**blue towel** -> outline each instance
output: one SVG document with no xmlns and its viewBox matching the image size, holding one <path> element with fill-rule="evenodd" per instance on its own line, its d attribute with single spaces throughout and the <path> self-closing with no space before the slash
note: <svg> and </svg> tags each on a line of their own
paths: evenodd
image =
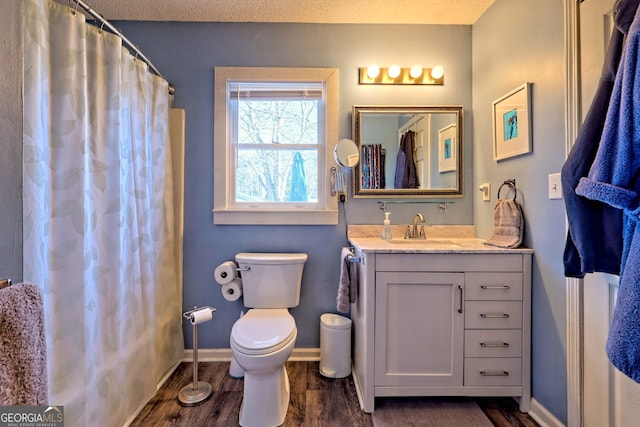
<svg viewBox="0 0 640 427">
<path fill-rule="evenodd" d="M 597 153 L 621 57 L 625 39 L 636 12 L 640 0 L 619 0 L 614 5 L 613 14 L 615 22 L 598 86 L 577 138 L 561 170 L 563 195 L 568 219 L 568 231 L 563 259 L 566 277 L 584 277 L 585 273 L 602 272 L 619 275 L 622 255 L 622 211 L 605 203 L 578 196 L 574 191 L 580 179 L 588 175 Z"/>
<path fill-rule="evenodd" d="M 635 381 L 640 383 L 640 229 L 638 225 L 640 210 L 638 195 L 640 191 L 640 63 L 638 63 L 640 50 L 640 9 L 637 10 L 627 36 L 615 82 L 602 136 L 596 157 L 588 176 L 581 179 L 576 189 L 576 194 L 595 200 L 599 200 L 623 211 L 623 246 L 619 289 L 606 346 L 607 355 L 615 367 Z"/>
</svg>

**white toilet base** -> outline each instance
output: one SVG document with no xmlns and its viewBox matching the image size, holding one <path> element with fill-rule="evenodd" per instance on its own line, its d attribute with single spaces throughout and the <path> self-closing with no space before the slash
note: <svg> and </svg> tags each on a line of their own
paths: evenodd
<svg viewBox="0 0 640 427">
<path fill-rule="evenodd" d="M 244 371 L 237 362 L 235 358 L 233 356 L 230 364 L 229 375 L 233 378 L 237 378 L 237 379 L 245 377 L 244 376 Z"/>
<path fill-rule="evenodd" d="M 243 400 L 240 411 L 239 424 L 243 427 L 274 427 L 282 425 L 285 419 L 289 403 L 290 391 L 288 376 L 284 365 L 281 365 L 274 370 L 266 372 L 253 373 L 245 371 L 244 380 L 244 389 Z"/>
</svg>

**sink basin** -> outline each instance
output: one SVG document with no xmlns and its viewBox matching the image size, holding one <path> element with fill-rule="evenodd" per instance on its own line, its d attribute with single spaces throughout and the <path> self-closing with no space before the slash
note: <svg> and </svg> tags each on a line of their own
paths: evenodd
<svg viewBox="0 0 640 427">
<path fill-rule="evenodd" d="M 419 246 L 440 247 L 462 247 L 462 245 L 452 240 L 440 239 L 394 239 L 387 241 L 392 244 L 409 245 Z"/>
</svg>

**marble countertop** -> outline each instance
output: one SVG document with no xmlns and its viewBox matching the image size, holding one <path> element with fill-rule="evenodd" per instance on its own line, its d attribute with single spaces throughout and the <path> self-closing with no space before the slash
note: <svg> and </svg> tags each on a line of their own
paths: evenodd
<svg viewBox="0 0 640 427">
<path fill-rule="evenodd" d="M 393 240 L 385 241 L 380 238 L 382 226 L 371 225 L 373 226 L 349 226 L 348 237 L 351 244 L 362 252 L 389 253 L 448 253 L 452 254 L 471 253 L 533 253 L 533 249 L 521 247 L 514 249 L 501 248 L 484 244 L 485 240 L 474 237 L 476 228 L 472 226 L 425 226 L 426 239 L 404 239 L 404 226 L 392 226 Z"/>
</svg>

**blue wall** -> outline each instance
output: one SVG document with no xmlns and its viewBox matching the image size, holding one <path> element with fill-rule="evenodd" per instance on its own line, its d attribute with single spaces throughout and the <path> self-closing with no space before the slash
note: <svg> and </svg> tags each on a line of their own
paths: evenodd
<svg viewBox="0 0 640 427">
<path fill-rule="evenodd" d="M 485 182 L 492 182 L 492 203 L 483 202 L 480 197 L 474 200 L 474 213 L 478 236 L 488 238 L 492 230 L 492 211 L 498 187 L 505 179 L 515 178 L 519 189 L 518 200 L 522 202 L 526 218 L 525 245 L 534 249 L 532 288 L 532 395 L 561 421 L 566 423 L 566 297 L 562 261 L 566 232 L 563 200 L 548 200 L 548 174 L 559 172 L 565 158 L 564 121 L 564 75 L 563 3 L 556 0 L 529 0 L 525 1 L 497 0 L 473 26 L 473 67 L 474 155 L 473 172 L 476 185 Z M 498 162 L 493 160 L 491 102 L 526 82 L 532 82 L 533 153 Z"/>
<path fill-rule="evenodd" d="M 298 325 L 297 347 L 319 347 L 319 316 L 325 312 L 335 312 L 340 248 L 346 244 L 346 221 L 342 212 L 338 226 L 245 226 L 213 225 L 213 99 L 213 70 L 215 66 L 280 66 L 337 67 L 340 73 L 339 138 L 351 137 L 351 110 L 353 105 L 463 105 L 465 109 L 465 130 L 467 141 L 471 141 L 471 26 L 289 24 L 118 22 L 117 27 L 140 47 L 167 79 L 176 86 L 175 107 L 186 108 L 186 149 L 184 259 L 184 306 L 186 310 L 196 305 L 209 304 L 216 307 L 215 322 L 199 330 L 199 347 L 204 348 L 228 348 L 230 328 L 243 309 L 241 302 L 224 302 L 212 273 L 218 264 L 243 251 L 302 251 L 310 255 L 304 269 L 300 306 L 291 310 Z M 431 66 L 441 64 L 446 69 L 445 86 L 358 86 L 358 68 L 372 63 Z M 408 223 L 416 211 L 422 211 L 430 223 L 472 224 L 472 195 L 456 201 L 445 215 L 438 214 L 435 206 L 415 205 L 392 207 L 393 223 Z M 381 224 L 383 216 L 374 199 L 349 199 L 344 207 L 349 224 Z M 467 168 L 471 167 L 471 143 L 464 151 Z M 465 175 L 465 190 L 471 194 L 471 173 Z M 186 346 L 192 347 L 190 330 L 185 330 Z"/>
<path fill-rule="evenodd" d="M 457 199 L 446 214 L 439 214 L 435 205 L 393 205 L 393 223 L 407 223 L 416 211 L 422 211 L 430 224 L 476 224 L 479 237 L 488 238 L 493 228 L 492 212 L 498 186 L 507 178 L 516 178 L 526 217 L 525 244 L 535 250 L 533 269 L 533 396 L 562 422 L 566 422 L 565 295 L 562 259 L 565 232 L 563 201 L 547 199 L 547 174 L 558 172 L 564 160 L 564 131 L 563 16 L 562 3 L 554 0 L 497 0 L 474 26 L 184 23 L 122 22 L 116 25 L 145 52 L 176 89 L 175 106 L 187 109 L 186 156 L 184 307 L 208 303 L 218 308 L 214 323 L 199 332 L 201 348 L 228 348 L 229 330 L 243 308 L 241 302 L 223 302 L 212 276 L 216 265 L 242 251 L 304 251 L 310 255 L 304 272 L 300 306 L 292 310 L 299 328 L 297 347 L 319 346 L 319 316 L 324 312 L 335 312 L 339 249 L 345 244 L 346 221 L 341 213 L 339 226 L 214 226 L 212 214 L 213 177 L 213 66 L 298 66 L 337 67 L 340 71 L 339 138 L 351 136 L 351 105 L 463 105 L 465 109 L 465 152 L 464 199 Z M 533 153 L 500 162 L 493 161 L 491 102 L 526 81 L 533 82 Z M 361 86 L 357 84 L 357 68 L 371 63 L 432 66 L 441 63 L 446 70 L 444 87 Z M 349 224 L 379 224 L 383 219 L 374 199 L 349 199 L 344 207 Z M 479 183 L 492 182 L 492 201 L 488 203 L 475 196 Z M 186 331 L 186 346 L 191 347 L 191 333 Z"/>
<path fill-rule="evenodd" d="M 306 251 L 311 256 L 305 270 L 300 307 L 293 310 L 300 331 L 298 347 L 317 347 L 319 343 L 319 314 L 334 310 L 339 248 L 345 243 L 345 221 L 342 215 L 339 226 L 214 226 L 212 216 L 213 178 L 213 66 L 330 66 L 340 68 L 340 137 L 349 137 L 352 104 L 464 104 L 466 141 L 465 162 L 468 171 L 464 179 L 465 200 L 459 200 L 442 216 L 435 208 L 416 205 L 392 207 L 394 222 L 408 222 L 415 211 L 422 210 L 430 223 L 477 224 L 479 237 L 488 237 L 492 228 L 492 210 L 498 185 L 506 178 L 516 178 L 527 217 L 526 245 L 535 248 L 533 286 L 533 396 L 562 421 L 566 423 L 565 310 L 565 287 L 561 263 L 565 232 L 562 200 L 547 200 L 547 174 L 559 171 L 564 158 L 562 1 L 550 0 L 497 0 L 473 27 L 370 25 L 257 24 L 120 22 L 115 24 L 148 55 L 177 90 L 175 106 L 187 109 L 186 148 L 185 260 L 184 307 L 210 303 L 218 308 L 214 322 L 199 329 L 201 348 L 228 348 L 229 329 L 243 308 L 241 303 L 224 303 L 212 276 L 215 266 L 240 251 Z M 14 165 L 20 164 L 21 152 L 20 129 L 13 126 L 21 117 L 20 30 L 4 32 L 11 39 L 9 53 L 0 67 L 7 80 L 0 90 L 8 107 L 0 109 L 2 158 L 12 167 L 2 168 L 0 188 L 7 214 L 0 215 L 3 243 L 0 247 L 1 271 L 21 281 L 21 238 L 5 238 L 20 229 L 21 183 Z M 532 154 L 497 163 L 492 159 L 491 102 L 527 80 L 533 82 L 533 109 L 534 145 Z M 444 64 L 446 71 L 444 87 L 408 87 L 358 86 L 357 68 L 375 62 L 381 65 Z M 345 205 L 348 223 L 380 223 L 383 217 L 374 200 L 349 200 Z M 488 181 L 493 184 L 491 204 L 476 198 L 478 184 Z M 18 5 L 5 19 L 11 29 L 20 22 Z M 188 329 L 186 346 L 191 347 L 191 333 Z"/>
</svg>

